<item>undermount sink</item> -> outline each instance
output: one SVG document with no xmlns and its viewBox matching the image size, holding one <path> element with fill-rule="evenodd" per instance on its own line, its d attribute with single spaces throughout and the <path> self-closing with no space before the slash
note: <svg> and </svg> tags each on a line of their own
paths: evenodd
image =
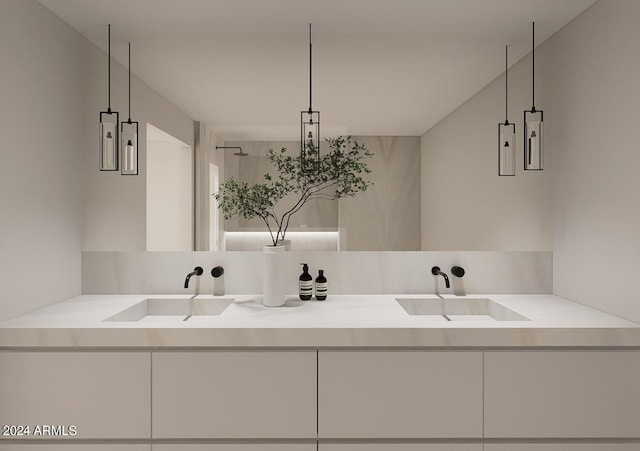
<svg viewBox="0 0 640 451">
<path fill-rule="evenodd" d="M 396 300 L 409 315 L 423 315 L 440 316 L 449 321 L 529 321 L 529 319 L 503 306 L 488 298 L 396 298 Z"/>
<path fill-rule="evenodd" d="M 121 311 L 114 315 L 103 320 L 110 322 L 154 322 L 165 321 L 168 319 L 175 321 L 186 321 L 193 316 L 211 315 L 216 316 L 221 314 L 234 300 L 233 298 L 148 298 L 126 309 Z"/>
</svg>

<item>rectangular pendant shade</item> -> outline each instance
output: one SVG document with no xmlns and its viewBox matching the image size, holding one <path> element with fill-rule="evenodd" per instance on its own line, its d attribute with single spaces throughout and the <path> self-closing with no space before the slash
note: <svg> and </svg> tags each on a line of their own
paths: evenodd
<svg viewBox="0 0 640 451">
<path fill-rule="evenodd" d="M 498 144 L 498 172 L 499 176 L 515 176 L 515 171 L 516 165 L 515 163 L 516 157 L 515 148 L 516 150 L 515 135 L 516 132 L 514 123 L 504 122 L 506 123 L 499 123 Z"/>
<path fill-rule="evenodd" d="M 320 113 L 317 111 L 303 111 L 301 114 L 301 157 L 302 165 L 304 170 L 313 170 L 319 162 L 320 152 L 320 135 L 319 131 L 320 123 Z"/>
<path fill-rule="evenodd" d="M 118 113 L 116 112 L 108 111 L 106 112 L 100 112 L 99 137 L 100 141 L 99 150 L 99 160 L 100 171 L 118 171 Z"/>
<path fill-rule="evenodd" d="M 543 170 L 543 164 L 543 111 L 533 109 L 524 111 L 524 170 Z"/>
<path fill-rule="evenodd" d="M 121 122 L 121 153 L 120 166 L 122 175 L 138 175 L 138 122 L 131 121 Z"/>
</svg>

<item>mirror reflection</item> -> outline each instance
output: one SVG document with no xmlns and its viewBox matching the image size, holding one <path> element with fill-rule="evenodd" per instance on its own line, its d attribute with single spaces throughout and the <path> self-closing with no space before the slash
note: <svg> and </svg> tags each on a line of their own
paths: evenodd
<svg viewBox="0 0 640 451">
<path fill-rule="evenodd" d="M 293 217 L 286 238 L 291 240 L 291 250 L 420 250 L 420 137 L 364 137 L 354 138 L 375 155 L 366 162 L 372 172 L 365 177 L 373 183 L 368 189 L 352 198 L 348 197 L 337 200 L 312 199 Z M 263 182 L 265 173 L 274 173 L 274 169 L 266 157 L 269 149 L 279 150 L 284 147 L 293 155 L 300 150 L 299 141 L 226 141 L 214 147 L 203 130 L 203 139 L 196 140 L 196 152 L 206 157 L 196 158 L 196 174 L 204 172 L 202 166 L 210 167 L 208 179 L 196 184 L 198 191 L 207 193 L 209 198 L 209 215 L 196 215 L 197 237 L 202 237 L 195 250 L 261 250 L 263 245 L 270 242 L 268 230 L 262 220 L 237 218 L 223 221 L 214 196 L 220 183 L 232 177 L 253 184 Z M 233 155 L 239 151 L 220 147 L 242 148 L 246 156 Z"/>
</svg>

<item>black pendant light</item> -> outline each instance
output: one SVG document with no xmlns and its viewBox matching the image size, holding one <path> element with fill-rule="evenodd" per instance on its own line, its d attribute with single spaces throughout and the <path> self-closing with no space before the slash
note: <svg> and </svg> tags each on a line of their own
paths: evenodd
<svg viewBox="0 0 640 451">
<path fill-rule="evenodd" d="M 515 176 L 515 133 L 516 135 L 515 123 L 508 122 L 508 44 L 505 48 L 505 119 L 504 123 L 499 123 L 498 130 L 498 176 Z"/>
<path fill-rule="evenodd" d="M 312 107 L 312 53 L 311 30 L 311 24 L 309 24 L 309 107 L 307 111 L 301 111 L 301 163 L 303 171 L 313 171 L 318 167 L 320 156 L 320 115 L 319 111 L 314 111 Z"/>
<path fill-rule="evenodd" d="M 138 122 L 131 119 L 131 44 L 129 41 L 128 48 L 128 62 L 129 66 L 128 71 L 128 93 L 129 116 L 127 121 L 121 123 L 121 130 L 120 128 L 122 142 L 121 143 L 121 175 L 138 175 Z"/>
<path fill-rule="evenodd" d="M 118 112 L 112 111 L 110 101 L 110 69 L 111 65 L 110 48 L 110 34 L 111 26 L 109 23 L 108 28 L 108 107 L 107 111 L 100 112 L 100 123 L 99 127 L 100 147 L 99 163 L 100 171 L 118 171 L 118 121 Z"/>
<path fill-rule="evenodd" d="M 532 109 L 524 111 L 524 170 L 543 170 L 543 110 L 536 110 L 535 103 L 535 21 L 532 24 Z"/>
</svg>

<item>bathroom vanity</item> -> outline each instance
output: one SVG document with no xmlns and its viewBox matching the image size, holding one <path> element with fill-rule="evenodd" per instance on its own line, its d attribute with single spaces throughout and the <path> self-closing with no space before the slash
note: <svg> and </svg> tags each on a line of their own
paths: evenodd
<svg viewBox="0 0 640 451">
<path fill-rule="evenodd" d="M 476 295 L 469 297 L 366 295 L 332 295 L 326 302 L 290 300 L 285 308 L 264 308 L 255 296 L 200 297 L 195 300 L 173 296 L 80 296 L 0 324 L 0 424 L 30 426 L 31 435 L 2 435 L 0 451 L 73 449 L 77 450 L 312 451 L 562 451 L 593 450 L 629 451 L 640 448 L 640 325 L 549 295 Z M 75 426 L 75 435 L 32 435 L 36 425 Z"/>
</svg>

